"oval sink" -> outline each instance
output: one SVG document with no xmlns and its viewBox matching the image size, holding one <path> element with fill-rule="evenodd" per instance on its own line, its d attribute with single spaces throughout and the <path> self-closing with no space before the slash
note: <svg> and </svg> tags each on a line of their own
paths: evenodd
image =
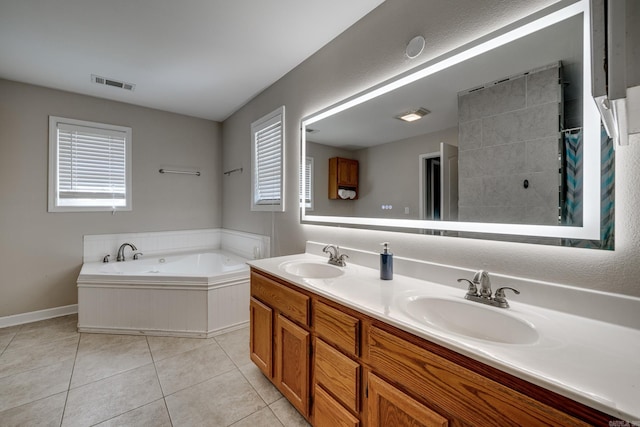
<svg viewBox="0 0 640 427">
<path fill-rule="evenodd" d="M 445 331 L 481 340 L 507 344 L 532 344 L 538 340 L 539 334 L 533 325 L 526 321 L 517 318 L 509 314 L 498 311 L 504 309 L 485 306 L 479 303 L 462 300 L 455 300 L 420 296 L 407 298 L 403 307 L 405 312 L 415 320 L 429 326 L 434 326 Z"/>
<path fill-rule="evenodd" d="M 293 275 L 305 278 L 321 279 L 325 279 L 338 277 L 344 274 L 344 270 L 339 267 L 325 263 L 309 261 L 289 261 L 291 262 L 286 262 L 280 265 L 280 268 L 286 272 Z"/>
</svg>

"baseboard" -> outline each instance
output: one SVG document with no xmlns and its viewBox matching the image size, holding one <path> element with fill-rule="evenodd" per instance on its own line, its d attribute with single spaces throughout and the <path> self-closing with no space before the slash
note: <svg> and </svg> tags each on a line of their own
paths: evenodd
<svg viewBox="0 0 640 427">
<path fill-rule="evenodd" d="M 30 312 L 7 316 L 0 317 L 0 328 L 24 324 L 33 322 L 78 313 L 78 305 L 76 304 L 53 308 Z"/>
</svg>

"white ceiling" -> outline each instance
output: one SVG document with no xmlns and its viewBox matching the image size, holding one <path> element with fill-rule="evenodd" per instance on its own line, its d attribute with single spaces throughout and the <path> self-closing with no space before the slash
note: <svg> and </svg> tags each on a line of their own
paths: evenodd
<svg viewBox="0 0 640 427">
<path fill-rule="evenodd" d="M 0 78 L 29 83 L 218 121 L 222 121 L 256 95 L 303 61 L 381 3 L 383 0 L 45 0 L 0 0 Z M 134 92 L 91 83 L 91 74 L 135 84 Z"/>
</svg>

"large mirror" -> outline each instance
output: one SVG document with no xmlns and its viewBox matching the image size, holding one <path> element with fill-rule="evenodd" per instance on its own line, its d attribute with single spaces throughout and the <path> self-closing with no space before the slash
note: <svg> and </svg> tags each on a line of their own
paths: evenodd
<svg viewBox="0 0 640 427">
<path fill-rule="evenodd" d="M 602 135 L 599 116 L 591 95 L 591 54 L 588 0 L 545 10 L 514 25 L 359 94 L 304 119 L 302 125 L 301 220 L 309 223 L 336 224 L 476 237 L 476 234 L 537 238 L 543 243 L 562 244 L 577 240 L 601 240 L 601 212 L 602 162 L 613 155 L 600 155 L 607 142 L 606 134 Z M 400 117 L 413 112 L 408 121 Z M 607 185 L 613 185 L 611 177 L 607 177 Z"/>
</svg>

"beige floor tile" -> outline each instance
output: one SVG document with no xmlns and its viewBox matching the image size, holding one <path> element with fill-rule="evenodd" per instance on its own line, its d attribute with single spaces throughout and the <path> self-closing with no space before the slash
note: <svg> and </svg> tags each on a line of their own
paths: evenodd
<svg viewBox="0 0 640 427">
<path fill-rule="evenodd" d="M 118 335 L 92 334 L 82 334 L 79 345 L 71 385 L 71 389 L 142 366 L 152 363 L 151 355 L 145 337 Z"/>
<path fill-rule="evenodd" d="M 159 337 L 149 336 L 147 338 L 154 362 L 162 360 L 203 346 L 211 344 L 212 340 L 207 339 L 168 337 Z"/>
<path fill-rule="evenodd" d="M 46 398 L 14 408 L 0 412 L 0 425 L 7 427 L 39 426 L 46 427 L 59 427 L 62 417 L 66 399 L 67 392 L 62 392 Z"/>
<path fill-rule="evenodd" d="M 121 415 L 99 424 L 96 426 L 105 427 L 143 426 L 164 427 L 170 427 L 172 426 L 164 400 L 163 398 L 139 408 L 132 410 Z"/>
<path fill-rule="evenodd" d="M 169 395 L 177 391 L 214 377 L 225 372 L 235 369 L 235 366 L 217 343 L 213 342 L 209 345 L 205 346 L 159 361 L 155 363 L 159 379 L 165 396 Z"/>
<path fill-rule="evenodd" d="M 265 404 L 248 382 L 244 378 L 239 371 L 234 369 L 233 371 L 220 375 L 205 382 L 183 390 L 165 398 L 173 425 L 178 426 L 228 426 L 263 408 Z"/>
<path fill-rule="evenodd" d="M 229 356 L 234 363 L 239 367 L 243 366 L 251 362 L 249 355 L 249 328 L 248 327 L 217 336 L 214 338 Z"/>
<path fill-rule="evenodd" d="M 25 372 L 13 375 L 0 379 L 0 411 L 2 411 L 32 402 L 67 390 L 71 376 L 71 372 L 73 367 L 73 360 L 71 359 L 64 362 L 30 370 Z"/>
<path fill-rule="evenodd" d="M 10 346 L 0 357 L 0 378 L 26 371 L 32 369 L 62 362 L 69 359 L 74 359 L 77 351 L 79 336 L 72 336 L 58 340 L 36 344 L 26 347 L 16 347 Z"/>
<path fill-rule="evenodd" d="M 235 423 L 230 427 L 282 427 L 282 425 L 277 418 L 270 409 L 268 406 Z"/>
<path fill-rule="evenodd" d="M 13 339 L 17 332 L 21 329 L 23 325 L 19 325 L 10 327 L 0 328 L 0 356 L 6 348 Z"/>
<path fill-rule="evenodd" d="M 282 424 L 285 427 L 308 427 L 310 425 L 298 411 L 289 403 L 287 399 L 283 397 L 279 400 L 269 405 L 270 408 Z"/>
<path fill-rule="evenodd" d="M 252 363 L 250 363 L 239 368 L 243 375 L 249 382 L 268 405 L 280 399 L 282 395 L 274 385 L 267 379 L 256 365 Z"/>
<path fill-rule="evenodd" d="M 161 398 L 162 395 L 153 364 L 149 364 L 75 389 L 70 390 L 66 406 L 62 426 L 89 426 L 107 420 Z"/>
<path fill-rule="evenodd" d="M 77 328 L 77 315 L 70 315 L 26 324 L 17 332 L 8 349 L 15 347 L 21 347 L 53 341 L 78 335 Z"/>
</svg>

